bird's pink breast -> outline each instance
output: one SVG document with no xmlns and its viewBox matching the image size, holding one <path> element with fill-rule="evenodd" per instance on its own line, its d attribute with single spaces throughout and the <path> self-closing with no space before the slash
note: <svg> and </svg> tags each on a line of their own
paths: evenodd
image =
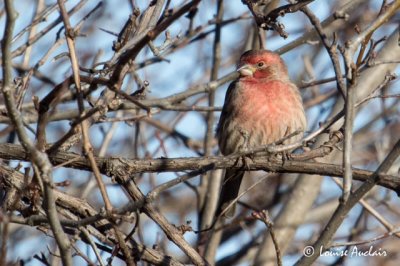
<svg viewBox="0 0 400 266">
<path fill-rule="evenodd" d="M 257 146 L 261 144 L 268 144 L 283 138 L 288 134 L 300 128 L 304 129 L 305 118 L 301 100 L 295 88 L 291 83 L 287 83 L 280 81 L 257 82 L 258 81 L 245 81 L 241 82 L 242 88 L 241 95 L 237 99 L 237 123 L 245 130 L 249 133 L 249 146 Z"/>
<path fill-rule="evenodd" d="M 285 111 L 288 107 L 289 103 L 285 98 L 292 93 L 282 82 L 273 81 L 263 84 L 252 84 L 244 81 L 241 96 L 237 99 L 240 110 L 238 119 L 243 123 L 250 122 L 253 120 L 268 120 L 269 124 L 279 119 L 279 117 L 288 115 Z"/>
</svg>

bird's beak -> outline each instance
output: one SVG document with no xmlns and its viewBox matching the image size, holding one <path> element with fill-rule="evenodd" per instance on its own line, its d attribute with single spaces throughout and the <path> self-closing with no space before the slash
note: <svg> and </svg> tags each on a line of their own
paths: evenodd
<svg viewBox="0 0 400 266">
<path fill-rule="evenodd" d="M 256 69 L 251 65 L 247 64 L 240 66 L 237 70 L 237 72 L 239 72 L 241 76 L 253 76 L 254 73 Z"/>
</svg>

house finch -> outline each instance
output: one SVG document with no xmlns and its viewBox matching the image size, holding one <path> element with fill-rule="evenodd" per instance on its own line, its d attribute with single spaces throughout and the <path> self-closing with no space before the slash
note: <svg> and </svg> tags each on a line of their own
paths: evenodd
<svg viewBox="0 0 400 266">
<path fill-rule="evenodd" d="M 290 81 L 286 67 L 279 55 L 267 50 L 252 50 L 246 52 L 241 56 L 237 71 L 240 73 L 240 77 L 230 84 L 226 94 L 225 100 L 217 129 L 217 135 L 220 151 L 225 155 L 247 150 L 263 145 L 271 144 L 298 130 L 302 132 L 306 129 L 306 120 L 301 98 L 298 88 Z M 240 185 L 245 172 L 238 170 L 227 169 L 224 179 L 217 214 L 218 215 L 238 196 Z M 292 143 L 302 138 L 302 133 L 285 140 L 284 144 Z M 235 210 L 234 206 L 225 212 L 225 216 L 233 216 Z"/>
</svg>

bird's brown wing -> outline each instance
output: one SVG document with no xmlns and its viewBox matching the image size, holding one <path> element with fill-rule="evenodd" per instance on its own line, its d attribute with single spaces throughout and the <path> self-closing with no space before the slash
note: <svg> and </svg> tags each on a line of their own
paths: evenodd
<svg viewBox="0 0 400 266">
<path fill-rule="evenodd" d="M 237 80 L 233 82 L 229 85 L 229 86 L 226 93 L 225 98 L 224 104 L 221 112 L 220 119 L 217 126 L 216 131 L 216 137 L 219 139 L 221 136 L 224 129 L 226 125 L 224 124 L 230 119 L 226 119 L 230 116 L 234 115 L 235 110 L 233 110 L 234 105 L 232 104 L 227 104 L 233 102 L 235 97 L 237 97 L 239 87 L 237 86 L 238 82 Z M 226 155 L 222 149 L 221 152 L 225 155 Z"/>
</svg>

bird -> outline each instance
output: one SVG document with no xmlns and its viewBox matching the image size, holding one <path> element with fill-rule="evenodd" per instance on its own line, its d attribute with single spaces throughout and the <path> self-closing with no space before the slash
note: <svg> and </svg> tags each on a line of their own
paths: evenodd
<svg viewBox="0 0 400 266">
<path fill-rule="evenodd" d="M 290 144 L 301 139 L 307 124 L 302 100 L 299 90 L 295 84 L 291 82 L 285 63 L 278 54 L 269 50 L 250 50 L 243 53 L 240 58 L 237 69 L 239 77 L 230 84 L 227 90 L 224 103 L 216 130 L 216 135 L 221 153 L 225 156 L 276 142 L 283 139 L 283 144 Z M 232 217 L 235 212 L 235 204 L 226 209 L 237 197 L 245 170 L 226 169 L 216 213 L 217 216 Z M 286 139 L 285 137 L 292 135 L 295 131 L 301 133 Z"/>
</svg>

